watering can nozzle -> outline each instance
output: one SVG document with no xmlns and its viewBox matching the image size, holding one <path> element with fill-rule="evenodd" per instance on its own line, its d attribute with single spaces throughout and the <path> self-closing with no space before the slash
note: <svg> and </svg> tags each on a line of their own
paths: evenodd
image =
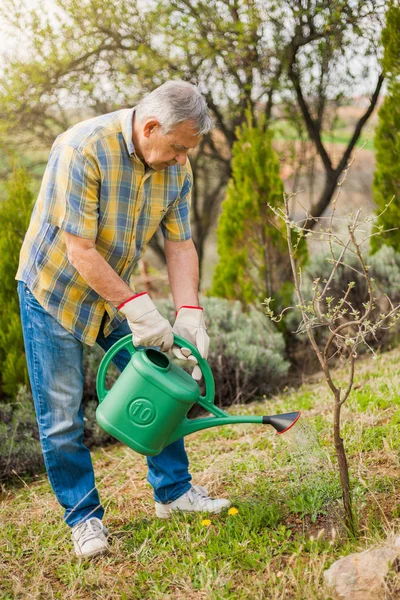
<svg viewBox="0 0 400 600">
<path fill-rule="evenodd" d="M 261 419 L 264 424 L 268 424 L 274 427 L 278 434 L 281 434 L 289 430 L 297 421 L 300 417 L 301 414 L 299 410 L 298 412 L 295 412 L 277 415 L 269 416 L 265 416 Z"/>
</svg>

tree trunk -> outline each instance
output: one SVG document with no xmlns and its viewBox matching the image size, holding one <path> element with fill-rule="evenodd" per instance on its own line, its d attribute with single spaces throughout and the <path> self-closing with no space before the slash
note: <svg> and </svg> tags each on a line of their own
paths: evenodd
<svg viewBox="0 0 400 600">
<path fill-rule="evenodd" d="M 342 496 L 345 514 L 345 520 L 346 526 L 352 535 L 356 533 L 352 506 L 350 484 L 348 465 L 344 445 L 340 433 L 340 414 L 341 410 L 340 399 L 340 389 L 335 396 L 334 421 L 334 442 L 339 469 L 342 492 Z"/>
<path fill-rule="evenodd" d="M 318 219 L 323 213 L 329 205 L 335 190 L 342 171 L 332 169 L 326 172 L 325 184 L 318 202 L 312 206 L 309 212 L 309 216 L 301 226 L 307 229 L 312 229 L 316 224 Z"/>
</svg>

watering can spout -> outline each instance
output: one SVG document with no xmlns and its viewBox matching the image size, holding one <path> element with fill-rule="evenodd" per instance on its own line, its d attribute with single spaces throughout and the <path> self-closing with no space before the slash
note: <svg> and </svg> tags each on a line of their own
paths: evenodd
<svg viewBox="0 0 400 600">
<path fill-rule="evenodd" d="M 231 416 L 214 406 L 210 409 L 216 416 L 211 417 L 192 419 L 185 418 L 180 424 L 168 441 L 168 444 L 188 435 L 196 432 L 202 430 L 222 425 L 245 423 L 254 423 L 271 425 L 275 429 L 278 434 L 282 434 L 289 430 L 297 421 L 300 417 L 301 413 L 297 412 L 268 416 Z M 203 408 L 207 408 L 203 403 Z"/>
<path fill-rule="evenodd" d="M 271 425 L 276 430 L 278 434 L 282 434 L 289 430 L 297 421 L 300 417 L 301 412 L 297 411 L 297 412 L 288 413 L 284 414 L 270 416 L 266 416 L 262 417 L 262 423 Z"/>
</svg>

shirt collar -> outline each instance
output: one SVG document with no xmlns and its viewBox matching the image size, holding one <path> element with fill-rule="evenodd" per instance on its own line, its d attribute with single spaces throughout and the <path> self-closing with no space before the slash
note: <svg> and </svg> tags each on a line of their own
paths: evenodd
<svg viewBox="0 0 400 600">
<path fill-rule="evenodd" d="M 121 122 L 122 128 L 122 132 L 128 151 L 129 155 L 131 156 L 135 154 L 135 148 L 132 140 L 133 118 L 134 113 L 136 109 L 136 107 L 131 108 L 126 110 Z"/>
<path fill-rule="evenodd" d="M 130 156 L 136 156 L 135 149 L 132 138 L 133 128 L 133 118 L 136 107 L 125 110 L 125 113 L 122 117 L 121 121 L 122 129 L 122 133 Z M 163 170 L 170 169 L 176 168 L 176 164 L 172 167 L 168 167 Z M 154 171 L 151 168 L 150 171 Z"/>
</svg>

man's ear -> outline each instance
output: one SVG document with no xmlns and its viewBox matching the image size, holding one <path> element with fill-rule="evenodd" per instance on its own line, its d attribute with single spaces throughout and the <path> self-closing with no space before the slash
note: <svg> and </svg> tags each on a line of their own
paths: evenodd
<svg viewBox="0 0 400 600">
<path fill-rule="evenodd" d="M 160 126 L 160 125 L 159 121 L 153 118 L 149 118 L 151 119 L 146 120 L 143 126 L 143 133 L 144 137 L 149 138 L 152 133 L 157 130 Z"/>
</svg>

